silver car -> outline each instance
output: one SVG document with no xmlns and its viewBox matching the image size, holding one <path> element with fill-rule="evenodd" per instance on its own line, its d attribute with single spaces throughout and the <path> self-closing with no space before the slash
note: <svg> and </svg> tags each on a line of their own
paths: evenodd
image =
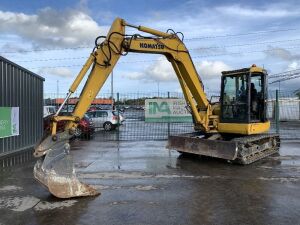
<svg viewBox="0 0 300 225">
<path fill-rule="evenodd" d="M 125 120 L 123 116 L 122 116 L 120 112 L 112 110 L 94 110 L 96 111 L 91 111 L 86 113 L 86 114 L 93 122 L 95 126 L 95 128 L 104 128 L 104 130 L 108 131 L 116 129 L 116 127 L 122 124 Z"/>
</svg>

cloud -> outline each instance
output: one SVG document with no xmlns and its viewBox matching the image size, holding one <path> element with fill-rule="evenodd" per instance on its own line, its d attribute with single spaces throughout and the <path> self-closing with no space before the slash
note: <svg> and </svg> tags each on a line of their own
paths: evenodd
<svg viewBox="0 0 300 225">
<path fill-rule="evenodd" d="M 177 79 L 175 72 L 170 62 L 169 62 L 165 59 L 162 57 L 160 57 L 159 60 L 160 60 L 149 66 L 148 66 L 144 72 L 145 79 L 157 81 L 161 82 L 165 82 L 176 81 Z"/>
<path fill-rule="evenodd" d="M 298 16 L 300 15 L 299 10 L 292 9 L 288 9 L 278 5 L 269 5 L 269 4 L 263 8 L 260 9 L 256 7 L 257 8 L 252 8 L 243 6 L 241 5 L 235 4 L 233 5 L 216 7 L 216 10 L 220 13 L 225 14 L 230 16 L 234 16 L 250 18 L 254 19 L 269 18 L 281 18 Z"/>
<path fill-rule="evenodd" d="M 285 62 L 285 66 L 283 70 L 284 71 L 295 70 L 300 68 L 300 54 L 294 53 L 296 54 L 294 54 L 286 49 L 278 47 L 271 47 L 269 46 L 267 50 L 265 52 L 266 56 L 272 60 L 276 59 L 276 58 L 284 62 Z"/>
<path fill-rule="evenodd" d="M 285 61 L 298 60 L 300 59 L 300 54 L 293 54 L 289 51 L 285 49 L 280 47 L 276 47 L 268 46 L 267 51 L 266 49 L 265 53 L 267 57 L 276 58 L 280 59 Z"/>
<path fill-rule="evenodd" d="M 156 82 L 169 82 L 176 81 L 177 79 L 174 71 L 170 62 L 169 62 L 163 57 L 159 57 L 157 61 L 156 62 L 151 64 L 144 69 L 140 72 L 136 72 L 123 74 L 124 77 L 135 80 L 153 81 Z"/>
<path fill-rule="evenodd" d="M 223 46 L 211 45 L 212 46 L 208 46 L 204 47 L 205 46 L 196 47 L 194 50 L 198 53 L 199 53 L 204 56 L 212 56 L 225 55 L 229 53 L 226 48 L 227 47 Z"/>
<path fill-rule="evenodd" d="M 220 89 L 221 77 L 221 73 L 222 71 L 231 70 L 231 67 L 222 61 L 211 61 L 205 60 L 196 64 L 197 72 L 198 70 L 199 75 L 203 81 L 204 87 L 205 87 L 205 91 L 208 96 L 213 95 L 219 95 Z"/>
<path fill-rule="evenodd" d="M 273 73 L 281 72 L 289 68 L 299 67 L 300 59 L 292 59 L 298 54 L 296 49 L 288 51 L 283 51 L 296 44 L 296 42 L 286 42 L 278 44 L 278 48 L 271 57 L 271 52 L 260 53 L 229 54 L 233 52 L 262 51 L 267 49 L 267 45 L 237 46 L 250 43 L 279 41 L 289 39 L 299 39 L 299 4 L 295 1 L 279 2 L 242 2 L 238 4 L 227 1 L 204 1 L 190 0 L 176 2 L 173 7 L 163 7 L 166 3 L 157 1 L 161 7 L 151 7 L 137 6 L 144 9 L 142 14 L 135 14 L 137 8 L 132 7 L 121 15 L 130 23 L 147 26 L 163 31 L 171 28 L 177 31 L 182 31 L 185 35 L 184 41 L 193 58 L 200 62 L 194 63 L 207 89 L 219 88 L 220 71 L 228 69 L 225 62 L 229 62 L 233 68 L 242 68 L 257 62 L 267 68 L 271 68 Z M 36 48 L 69 47 L 84 45 L 93 46 L 95 36 L 106 34 L 107 28 L 99 24 L 111 24 L 115 15 L 119 15 L 118 9 L 102 2 L 82 0 L 76 5 L 65 5 L 73 9 L 45 8 L 35 12 L 33 7 L 30 13 L 21 13 L 29 11 L 25 9 L 15 12 L 13 7 L 7 11 L 0 11 L 0 29 L 2 42 L 5 43 L 13 37 L 18 37 L 16 42 L 16 51 L 22 52 L 24 48 L 31 50 L 32 46 Z M 122 80 L 122 90 L 126 92 L 129 85 L 144 82 L 165 82 L 160 87 L 175 87 L 177 80 L 171 65 L 167 60 L 162 61 L 127 64 L 117 64 L 126 79 Z M 82 57 L 83 51 L 48 51 L 35 53 L 26 53 L 26 60 L 34 62 L 24 63 L 26 68 L 33 68 L 37 66 L 33 59 L 39 58 L 44 59 L 59 58 Z M 59 61 L 49 62 L 38 62 L 38 66 L 53 67 L 62 65 Z M 60 69 L 47 74 L 64 77 Z M 147 91 L 153 91 L 157 87 L 146 83 Z M 16 54 L 15 60 L 24 60 L 22 54 Z M 14 51 L 14 45 L 3 48 L 10 52 Z M 139 61 L 142 54 L 132 57 L 132 61 Z M 71 60 L 62 62 L 64 66 L 71 66 Z M 128 33 L 139 33 L 141 32 L 131 29 L 127 29 Z M 263 32 L 274 30 L 284 30 L 288 30 L 283 32 Z M 256 33 L 258 34 L 230 36 L 236 34 L 247 34 Z M 132 91 L 142 87 L 132 86 Z M 226 47 L 236 45 L 236 47 Z M 133 73 L 128 73 L 131 69 Z M 264 56 L 269 53 L 268 57 Z"/>
<path fill-rule="evenodd" d="M 287 70 L 290 71 L 288 70 L 293 70 L 300 69 L 300 62 L 298 61 L 299 62 L 294 61 L 290 63 L 289 62 Z"/>
<path fill-rule="evenodd" d="M 174 71 L 170 63 L 166 60 L 161 57 L 160 56 L 159 60 L 144 69 L 143 72 L 136 72 L 123 74 L 124 77 L 134 80 L 142 80 L 148 82 L 178 82 Z M 211 61 L 205 60 L 195 65 L 199 75 L 202 80 L 203 78 L 204 84 L 208 90 L 214 91 L 219 89 L 221 76 L 222 71 L 230 70 L 232 68 L 225 63 L 221 61 Z"/>
<path fill-rule="evenodd" d="M 88 44 L 89 46 L 97 36 L 106 32 L 107 28 L 99 26 L 89 15 L 84 12 L 77 10 L 70 10 L 60 11 L 49 8 L 45 8 L 34 14 L 27 14 L 21 13 L 0 11 L 0 32 L 3 34 L 14 34 L 20 36 L 24 39 L 32 42 L 35 47 L 62 46 L 75 46 Z"/>
<path fill-rule="evenodd" d="M 25 50 L 29 50 L 24 46 L 24 42 L 22 46 L 20 42 L 19 44 L 13 43 L 5 43 L 5 44 L 1 46 L 1 50 L 4 52 L 13 52 L 22 53 L 27 51 Z"/>
<path fill-rule="evenodd" d="M 144 78 L 144 74 L 140 72 L 126 72 L 128 73 L 123 73 L 123 77 L 125 77 L 132 80 L 137 80 L 142 79 Z"/>
<path fill-rule="evenodd" d="M 223 71 L 230 70 L 231 68 L 230 66 L 221 61 L 210 61 L 204 60 L 196 65 L 199 75 L 205 79 L 209 79 L 220 78 L 221 76 L 221 72 Z"/>
<path fill-rule="evenodd" d="M 67 68 L 45 68 L 41 69 L 36 73 L 41 74 L 41 76 L 45 76 L 50 77 L 55 76 L 63 78 L 69 78 L 73 76 L 74 75 L 72 71 Z"/>
</svg>

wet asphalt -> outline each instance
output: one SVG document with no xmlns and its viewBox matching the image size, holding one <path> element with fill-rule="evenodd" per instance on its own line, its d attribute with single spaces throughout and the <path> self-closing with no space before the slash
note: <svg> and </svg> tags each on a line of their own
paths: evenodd
<svg viewBox="0 0 300 225">
<path fill-rule="evenodd" d="M 141 141 L 105 142 L 98 140 L 96 136 L 93 140 L 76 140 L 72 142 L 72 153 L 79 179 L 94 186 L 101 191 L 101 195 L 96 197 L 77 198 L 69 200 L 61 200 L 52 196 L 40 185 L 33 178 L 33 170 L 34 160 L 14 167 L 2 168 L 0 174 L 0 225 L 13 224 L 113 224 L 256 224 L 300 224 L 300 141 L 283 141 L 279 155 L 272 156 L 250 165 L 244 166 L 232 164 L 225 161 L 196 156 L 183 156 L 174 151 L 170 151 L 165 148 L 167 141 Z"/>
</svg>

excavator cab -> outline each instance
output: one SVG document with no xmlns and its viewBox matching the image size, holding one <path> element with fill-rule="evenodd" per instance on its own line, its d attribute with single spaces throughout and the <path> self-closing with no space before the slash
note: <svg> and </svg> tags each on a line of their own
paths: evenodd
<svg viewBox="0 0 300 225">
<path fill-rule="evenodd" d="M 230 129 L 230 132 L 242 134 L 252 134 L 266 132 L 269 128 L 269 124 L 266 113 L 267 109 L 267 71 L 254 65 L 252 67 L 236 70 L 222 72 L 221 87 L 221 94 L 220 105 L 221 107 L 219 132 L 228 133 L 226 129 Z M 231 125 L 236 128 L 233 131 Z M 251 128 L 255 127 L 255 129 Z"/>
<path fill-rule="evenodd" d="M 219 117 L 219 121 L 217 125 L 218 133 L 206 135 L 198 131 L 183 135 L 175 135 L 169 137 L 168 146 L 170 149 L 174 149 L 182 153 L 189 153 L 225 159 L 240 164 L 249 164 L 263 158 L 278 152 L 280 145 L 280 140 L 279 135 L 267 133 L 271 125 L 266 116 L 267 106 L 267 72 L 261 68 L 254 65 L 252 67 L 236 70 L 222 72 L 221 84 L 220 107 L 218 111 Z"/>
</svg>

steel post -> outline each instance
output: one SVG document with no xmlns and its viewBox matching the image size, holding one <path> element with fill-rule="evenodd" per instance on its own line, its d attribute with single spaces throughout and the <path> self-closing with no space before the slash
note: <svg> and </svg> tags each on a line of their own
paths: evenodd
<svg viewBox="0 0 300 225">
<path fill-rule="evenodd" d="M 117 136 L 117 141 L 119 141 L 120 126 L 120 116 L 119 118 L 120 112 L 119 97 L 119 93 L 117 93 L 117 100 L 115 106 L 115 108 L 117 112 L 118 117 L 117 120 L 118 118 L 117 125 L 118 123 Z"/>
<path fill-rule="evenodd" d="M 276 97 L 275 112 L 275 119 L 276 129 L 276 133 L 279 134 L 279 117 L 280 119 L 279 114 L 279 92 L 280 91 L 276 90 Z"/>
<path fill-rule="evenodd" d="M 168 120 L 168 131 L 167 129 L 168 133 L 168 138 L 170 135 L 170 117 Z M 166 93 L 168 94 L 168 100 L 170 97 L 170 92 Z"/>
</svg>

